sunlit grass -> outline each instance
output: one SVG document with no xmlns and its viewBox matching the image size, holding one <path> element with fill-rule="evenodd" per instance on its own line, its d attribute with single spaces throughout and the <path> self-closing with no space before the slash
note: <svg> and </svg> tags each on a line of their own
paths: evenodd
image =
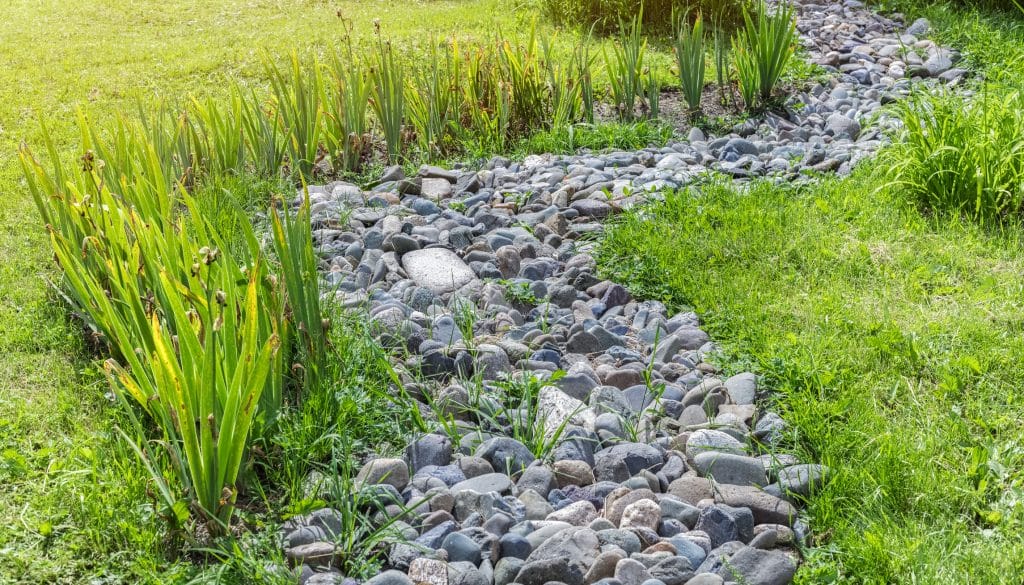
<svg viewBox="0 0 1024 585">
<path fill-rule="evenodd" d="M 168 564 L 176 547 L 163 539 L 159 522 L 147 509 L 145 473 L 119 445 L 112 427 L 118 420 L 104 395 L 105 383 L 93 366 L 77 325 L 68 319 L 44 280 L 53 277 L 51 252 L 17 165 L 16 148 L 23 139 L 38 145 L 37 115 L 47 119 L 62 154 L 76 159 L 74 112 L 81 105 L 102 125 L 117 114 L 133 112 L 138 96 L 182 100 L 187 94 L 219 96 L 234 81 L 266 90 L 260 61 L 264 50 L 284 61 L 290 50 L 312 51 L 341 39 L 340 9 L 353 22 L 355 33 L 370 37 L 373 19 L 381 18 L 394 38 L 423 34 L 494 30 L 499 21 L 514 31 L 516 18 L 488 0 L 410 3 L 385 1 L 320 3 L 303 0 L 230 0 L 218 3 L 113 1 L 86 5 L 53 0 L 16 0 L 0 5 L 0 35 L 5 66 L 0 71 L 0 182 L 5 197 L 0 209 L 0 405 L 0 451 L 20 463 L 17 475 L 0 476 L 0 581 L 78 583 L 96 575 L 133 582 L 176 580 Z M 88 458 L 77 454 L 86 447 L 93 453 Z"/>
<path fill-rule="evenodd" d="M 756 368 L 776 391 L 776 407 L 792 426 L 791 445 L 805 460 L 824 463 L 837 472 L 832 482 L 809 505 L 815 545 L 799 575 L 806 584 L 842 579 L 868 583 L 1002 583 L 1024 574 L 1021 506 L 1016 501 L 1024 478 L 1021 442 L 1024 402 L 1017 396 L 1022 383 L 1024 286 L 1017 275 L 1024 269 L 1023 230 L 1013 225 L 996 232 L 960 219 L 929 219 L 919 214 L 911 196 L 882 188 L 867 167 L 850 179 L 834 180 L 803 190 L 757 184 L 747 192 L 719 185 L 669 196 L 666 203 L 629 215 L 602 244 L 600 263 L 610 278 L 631 284 L 636 292 L 702 313 L 713 336 L 727 348 L 723 361 L 728 369 Z"/>
</svg>

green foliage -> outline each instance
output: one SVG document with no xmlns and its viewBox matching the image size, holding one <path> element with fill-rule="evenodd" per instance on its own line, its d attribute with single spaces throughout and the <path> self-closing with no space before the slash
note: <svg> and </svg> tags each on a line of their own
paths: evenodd
<svg viewBox="0 0 1024 585">
<path fill-rule="evenodd" d="M 281 132 L 282 122 L 280 113 L 277 109 L 265 107 L 254 92 L 244 94 L 237 90 L 242 103 L 242 113 L 244 140 L 247 150 L 249 168 L 257 177 L 277 177 L 284 166 L 285 152 L 289 147 L 286 139 Z M 224 170 L 237 171 L 239 167 L 230 167 L 224 163 Z"/>
<path fill-rule="evenodd" d="M 209 176 L 194 188 L 193 196 L 200 213 L 212 226 L 212 231 L 221 235 L 225 252 L 230 256 L 236 258 L 247 258 L 250 252 L 250 242 L 247 237 L 251 230 L 250 226 L 253 222 L 253 217 L 269 208 L 271 201 L 282 193 L 294 193 L 294 186 L 280 177 L 264 178 L 260 175 L 240 174 L 229 174 L 217 176 Z"/>
<path fill-rule="evenodd" d="M 503 280 L 498 282 L 504 289 L 504 293 L 506 298 L 511 301 L 518 304 L 530 307 L 534 306 L 538 303 L 538 299 L 530 289 L 529 283 L 524 281 L 517 281 Z"/>
<path fill-rule="evenodd" d="M 1022 8 L 1019 0 L 950 0 L 947 5 L 959 11 L 978 10 L 1002 17 L 1010 16 L 1012 17 L 1020 15 Z M 884 8 L 892 10 L 913 11 L 935 7 L 937 3 L 923 2 L 919 0 L 886 0 L 881 3 Z"/>
<path fill-rule="evenodd" d="M 525 139 L 516 147 L 516 151 L 525 154 L 538 152 L 571 153 L 583 148 L 594 150 L 616 149 L 623 150 L 635 150 L 655 146 L 663 146 L 671 140 L 674 131 L 672 127 L 654 120 L 643 120 L 629 123 L 576 124 L 536 133 Z"/>
<path fill-rule="evenodd" d="M 744 104 L 749 110 L 758 106 L 758 93 L 760 85 L 760 79 L 755 54 L 740 38 L 734 38 L 732 42 L 732 54 L 737 77 L 740 94 Z"/>
<path fill-rule="evenodd" d="M 563 91 L 568 88 L 548 86 L 548 75 L 553 77 L 559 74 L 561 70 L 555 62 L 550 63 L 549 74 L 545 75 L 534 24 L 527 40 L 523 43 L 514 43 L 502 38 L 498 38 L 496 58 L 497 62 L 498 85 L 507 84 L 509 88 L 511 109 L 512 131 L 521 134 L 549 122 L 551 112 L 546 111 L 546 101 L 550 95 L 554 99 L 552 103 L 556 104 Z M 571 111 L 566 116 L 571 117 Z"/>
<path fill-rule="evenodd" d="M 322 144 L 324 125 L 324 107 L 322 103 L 325 93 L 325 83 L 321 66 L 305 68 L 301 66 L 298 53 L 292 52 L 288 69 L 283 71 L 268 58 L 265 61 L 267 69 L 266 75 L 270 81 L 274 97 L 274 108 L 279 116 L 282 132 L 293 170 L 305 176 L 311 176 L 314 165 L 318 162 Z"/>
<path fill-rule="evenodd" d="M 334 106 L 328 111 L 329 129 L 326 133 L 330 152 L 335 158 L 337 170 L 348 172 L 359 172 L 364 162 L 370 155 L 371 138 L 368 132 L 367 113 L 372 85 L 364 64 L 358 61 L 355 55 L 350 34 L 347 34 L 341 49 L 334 53 L 332 61 L 332 77 L 335 88 L 333 96 Z"/>
<path fill-rule="evenodd" d="M 1019 131 L 1024 124 L 1024 98 L 1016 89 L 989 85 L 969 99 L 946 93 L 933 94 L 919 93 L 895 106 L 895 110 L 903 124 L 894 146 L 885 153 L 892 180 L 923 206 L 933 210 L 962 214 L 981 220 L 1017 219 L 1024 208 L 1024 138 Z"/>
<path fill-rule="evenodd" d="M 716 82 L 719 90 L 721 104 L 727 104 L 730 100 L 731 68 L 730 39 L 727 33 L 720 28 L 716 23 L 712 37 L 713 58 L 715 67 Z"/>
<path fill-rule="evenodd" d="M 544 36 L 541 40 L 542 54 L 541 68 L 546 71 L 545 87 L 550 93 L 550 127 L 555 128 L 562 127 L 582 119 L 587 120 L 593 118 L 593 91 L 590 71 L 592 60 L 589 55 L 588 41 L 584 39 L 577 46 L 568 62 L 563 65 L 553 52 L 553 45 L 550 39 Z"/>
<path fill-rule="evenodd" d="M 302 395 L 282 409 L 276 431 L 269 441 L 270 456 L 263 466 L 263 472 L 270 480 L 270 484 L 283 490 L 288 505 L 294 509 L 308 503 L 309 474 L 330 464 L 338 449 L 345 449 L 351 456 L 369 451 L 384 452 L 401 448 L 408 429 L 414 428 L 406 403 L 396 402 L 388 392 L 393 381 L 386 351 L 375 341 L 371 322 L 364 313 L 342 311 L 335 303 L 325 302 L 321 310 L 332 325 L 326 332 L 329 350 L 324 358 L 319 385 L 305 389 Z"/>
<path fill-rule="evenodd" d="M 705 34 L 702 15 L 698 15 L 691 26 L 683 15 L 676 15 L 675 54 L 682 91 L 690 110 L 699 110 L 704 86 L 705 74 Z"/>
<path fill-rule="evenodd" d="M 361 485 L 354 480 L 356 472 L 352 464 L 352 452 L 345 447 L 346 442 L 341 440 L 342 446 L 337 448 L 330 458 L 331 463 L 324 476 L 324 483 L 319 491 L 326 496 L 325 502 L 338 513 L 341 529 L 332 540 L 337 548 L 339 568 L 345 574 L 366 580 L 381 573 L 382 559 L 387 555 L 389 545 L 397 541 L 405 541 L 398 526 L 412 510 L 424 503 L 428 499 L 413 500 L 407 507 L 400 499 L 394 500 L 388 497 L 388 492 L 375 490 L 373 486 Z M 397 506 L 401 510 L 397 515 L 385 511 L 386 506 Z"/>
<path fill-rule="evenodd" d="M 473 340 L 476 334 L 476 325 L 479 318 L 476 308 L 470 300 L 461 297 L 452 298 L 452 301 L 450 305 L 455 323 L 459 331 L 463 341 L 469 348 L 472 348 Z"/>
<path fill-rule="evenodd" d="M 308 191 L 303 190 L 304 199 L 294 215 L 286 208 L 287 202 L 282 202 L 283 211 L 279 212 L 276 206 L 271 209 L 271 228 L 279 271 L 286 293 L 288 318 L 294 324 L 295 364 L 291 368 L 293 374 L 301 373 L 301 387 L 307 390 L 318 389 L 323 382 L 327 345 L 327 332 L 330 328 L 330 321 L 324 317 L 321 306 L 319 263 L 312 247 L 312 227 L 310 215 Z M 274 404 L 282 403 L 279 398 Z"/>
<path fill-rule="evenodd" d="M 451 126 L 458 118 L 461 111 L 460 74 L 459 68 L 461 63 L 454 51 L 446 45 L 439 47 L 437 42 L 431 42 L 428 56 L 425 65 L 416 73 L 417 81 L 407 85 L 407 95 L 406 99 L 411 123 L 417 129 L 416 137 L 420 148 L 427 158 L 442 156 L 451 150 L 454 146 L 451 142 Z"/>
<path fill-rule="evenodd" d="M 595 57 L 591 53 L 591 37 L 581 35 L 581 40 L 574 49 L 572 63 L 575 68 L 576 82 L 579 86 L 579 92 L 582 110 L 582 121 L 593 124 L 594 120 L 594 114 L 595 96 L 591 71 Z"/>
<path fill-rule="evenodd" d="M 497 58 L 494 51 L 484 47 L 477 47 L 466 50 L 466 82 L 462 89 L 467 110 L 465 116 L 466 120 L 459 133 L 459 140 L 467 145 L 467 151 L 476 154 L 504 151 L 511 132 L 512 98 L 511 87 L 502 81 L 497 68 Z"/>
<path fill-rule="evenodd" d="M 230 521 L 237 492 L 236 482 L 252 426 L 269 423 L 276 411 L 272 396 L 280 393 L 278 348 L 287 336 L 276 291 L 256 250 L 255 237 L 250 231 L 251 255 L 244 263 L 226 254 L 221 240 L 185 190 L 168 187 L 154 146 L 144 140 L 140 128 L 125 129 L 123 147 L 109 163 L 93 153 L 109 151 L 92 141 L 87 124 L 83 121 L 86 151 L 81 175 L 72 176 L 62 166 L 51 144 L 47 144 L 56 169 L 48 173 L 26 149 L 21 152 L 27 182 L 45 223 L 49 226 L 53 251 L 64 273 L 69 300 L 110 347 L 114 355 L 106 364 L 113 388 L 133 400 L 159 426 L 175 478 L 185 493 L 183 500 L 157 467 L 159 458 L 147 442 L 138 448 L 152 473 L 171 518 L 179 524 L 187 520 L 189 505 L 213 534 L 223 533 Z M 118 161 L 135 171 L 116 182 Z M 260 401 L 266 388 L 272 400 Z"/>
<path fill-rule="evenodd" d="M 331 3 L 302 0 L 193 2 L 182 0 L 111 0 L 92 6 L 47 0 L 40 3 L 1 3 L 0 22 L 7 66 L 2 70 L 4 99 L 0 101 L 0 148 L 13 154 L 21 141 L 41 146 L 36 115 L 45 114 L 60 156 L 70 163 L 81 155 L 73 104 L 86 101 L 92 123 L 113 133 L 119 115 L 133 116 L 140 97 L 149 112 L 151 96 L 162 96 L 173 116 L 164 126 L 175 131 L 182 108 L 192 109 L 189 93 L 226 108 L 235 83 L 241 87 L 247 120 L 269 132 L 245 144 L 264 153 L 247 152 L 246 163 L 259 180 L 235 172 L 229 177 L 208 177 L 194 186 L 197 203 L 222 234 L 238 233 L 228 226 L 249 209 L 267 211 L 267 199 L 249 199 L 249 193 L 293 192 L 294 185 L 277 187 L 285 147 L 260 56 L 269 52 L 284 66 L 290 51 L 298 48 L 305 66 L 314 61 L 309 55 L 340 43 L 336 12 L 341 8 L 362 36 L 385 11 L 389 35 L 404 46 L 429 37 L 430 31 L 445 30 L 462 37 L 505 26 L 517 40 L 516 13 L 495 0 L 466 0 L 439 12 L 436 3 L 403 3 L 400 10 L 389 0 Z M 106 381 L 92 360 L 97 348 L 48 283 L 59 280 L 47 231 L 43 230 L 16 155 L 0 160 L 0 182 L 6 195 L 0 216 L 0 397 L 0 454 L 11 449 L 11 476 L 0 470 L 0 583 L 186 583 L 222 557 L 184 549 L 181 538 L 156 516 L 149 474 L 113 427 L 129 428 L 122 409 L 105 398 Z M 244 537 L 238 544 L 252 566 L 263 564 L 277 545 L 256 547 Z M 240 511 L 246 524 L 275 535 L 272 515 Z M 219 583 L 270 582 L 239 571 L 228 571 Z M 360 372 L 353 368 L 336 380 L 338 388 L 354 388 Z M 236 258 L 247 245 L 229 237 L 223 250 Z M 123 34 L 127 16 L 146 14 L 133 20 L 132 34 Z M 572 48 L 563 36 L 555 48 L 560 55 Z M 44 46 L 31 40 L 38 35 L 55 39 Z M 347 326 L 333 318 L 332 335 Z M 53 529 L 48 538 L 39 531 L 47 522 Z M 230 208 L 236 200 L 244 211 L 236 215 Z M 191 182 L 175 171 L 165 175 Z M 189 123 L 203 123 L 191 114 Z M 377 124 L 367 116 L 368 129 Z M 334 169 L 343 170 L 335 156 Z"/>
<path fill-rule="evenodd" d="M 388 161 L 392 163 L 397 162 L 402 151 L 404 135 L 403 130 L 406 117 L 405 94 L 405 66 L 396 56 L 391 42 L 382 38 L 379 34 L 376 39 L 372 77 L 371 106 L 382 128 L 387 150 Z"/>
<path fill-rule="evenodd" d="M 271 454 L 263 469 L 271 484 L 284 490 L 285 505 L 292 515 L 328 506 L 337 511 L 343 528 L 335 538 L 342 570 L 348 574 L 365 578 L 377 574 L 387 544 L 402 539 L 394 524 L 404 518 L 404 513 L 381 521 L 379 515 L 385 505 L 403 503 L 380 500 L 380 493 L 355 483 L 357 459 L 368 452 L 383 454 L 396 452 L 404 447 L 410 429 L 416 428 L 418 413 L 412 403 L 395 399 L 391 392 L 394 373 L 390 368 L 387 351 L 375 341 L 372 321 L 364 313 L 343 311 L 334 302 L 325 302 L 321 309 L 333 324 L 326 334 L 331 351 L 326 354 L 318 384 L 305 388 L 300 400 L 283 410 L 277 432 L 269 444 Z"/>
<path fill-rule="evenodd" d="M 154 143 L 146 137 L 153 129 L 123 121 L 111 140 L 104 140 L 83 117 L 81 127 L 85 152 L 81 172 L 64 167 L 51 141 L 44 140 L 54 169 L 47 171 L 26 148 L 21 155 L 26 180 L 51 237 L 51 245 L 63 273 L 68 300 L 113 354 L 106 365 L 112 386 L 119 395 L 134 402 L 160 431 L 161 441 L 150 443 L 143 420 L 130 416 L 141 442 L 132 441 L 153 477 L 164 507 L 162 514 L 178 526 L 187 522 L 190 511 L 204 521 L 210 534 L 223 534 L 231 521 L 244 455 L 253 436 L 264 438 L 273 428 L 283 399 L 284 372 L 294 327 L 306 384 L 315 384 L 325 349 L 324 328 L 319 308 L 317 264 L 311 249 L 308 201 L 294 217 L 272 212 L 274 242 L 283 278 L 271 276 L 251 222 L 237 220 L 241 212 L 231 200 L 201 205 L 183 185 L 165 176 L 166 162 L 175 156 L 175 142 Z M 219 230 L 226 228 L 237 231 L 226 239 Z M 206 152 L 239 152 L 210 147 Z M 210 134 L 208 144 L 224 143 Z"/>
<path fill-rule="evenodd" d="M 630 284 L 636 294 L 701 313 L 710 334 L 723 346 L 725 375 L 754 367 L 777 398 L 773 406 L 791 426 L 784 443 L 806 461 L 822 462 L 837 473 L 808 504 L 811 526 L 828 527 L 816 535 L 796 580 L 800 583 L 841 582 L 999 583 L 1024 571 L 1020 495 L 1023 402 L 1012 390 L 1024 382 L 1019 364 L 1024 355 L 1021 315 L 1024 293 L 1018 276 L 1024 265 L 1020 246 L 1024 233 L 1015 223 L 996 231 L 950 216 L 922 216 L 897 187 L 887 188 L 870 165 L 846 179 L 831 179 L 801 188 L 758 182 L 744 189 L 717 182 L 668 195 L 665 202 L 630 212 L 610 231 L 597 256 L 602 276 Z"/>
<path fill-rule="evenodd" d="M 715 17 L 730 31 L 742 25 L 742 11 L 753 6 L 752 0 L 647 0 L 640 2 L 633 0 L 541 0 L 542 11 L 557 24 L 596 31 L 603 34 L 618 32 L 642 7 L 644 25 L 652 31 L 671 34 L 673 25 L 672 14 L 698 13 Z"/>
<path fill-rule="evenodd" d="M 552 384 L 564 375 L 564 372 L 557 372 L 548 379 L 544 380 L 531 375 L 520 375 L 503 380 L 497 383 L 502 395 L 499 401 L 501 405 L 494 414 L 487 413 L 484 409 L 479 409 L 478 415 L 494 428 L 504 430 L 507 434 L 527 447 L 535 458 L 546 461 L 552 454 L 571 420 L 571 416 L 560 422 L 549 420 L 541 406 L 541 394 L 544 387 Z"/>
<path fill-rule="evenodd" d="M 635 119 L 638 97 L 643 102 L 644 88 L 643 89 L 644 61 L 648 43 L 642 33 L 642 10 L 633 17 L 628 26 L 624 24 L 620 27 L 621 32 L 612 46 L 611 57 L 606 49 L 604 59 L 609 78 L 610 90 L 616 114 L 620 121 L 631 121 Z M 641 102 L 641 110 L 647 110 L 647 104 Z"/>
<path fill-rule="evenodd" d="M 661 83 L 654 71 L 650 69 L 647 69 L 645 78 L 643 82 L 644 91 L 646 96 L 646 101 L 649 117 L 656 120 L 660 115 L 660 105 Z"/>
<path fill-rule="evenodd" d="M 757 104 L 764 105 L 772 98 L 772 92 L 786 68 L 787 63 L 794 53 L 797 36 L 793 9 L 788 3 L 784 3 L 773 10 L 769 10 L 763 2 L 753 17 L 749 11 L 743 13 L 745 25 L 739 32 L 733 43 L 737 71 L 741 88 L 741 94 L 747 107 L 753 109 Z"/>
</svg>

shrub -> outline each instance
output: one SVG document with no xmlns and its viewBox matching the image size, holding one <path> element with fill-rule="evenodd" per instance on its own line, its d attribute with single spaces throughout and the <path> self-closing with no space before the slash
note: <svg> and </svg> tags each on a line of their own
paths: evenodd
<svg viewBox="0 0 1024 585">
<path fill-rule="evenodd" d="M 673 22 L 672 14 L 699 13 L 720 21 L 725 28 L 731 31 L 743 24 L 742 18 L 743 10 L 752 8 L 752 0 L 647 0 L 642 2 L 637 0 L 542 0 L 542 10 L 550 19 L 559 24 L 583 28 L 605 34 L 619 30 L 622 23 L 627 23 L 642 10 L 644 26 L 655 32 L 670 33 Z"/>
<path fill-rule="evenodd" d="M 894 107 L 903 124 L 899 139 L 884 155 L 891 169 L 892 181 L 900 185 L 923 206 L 934 210 L 965 214 L 980 220 L 998 219 L 1020 214 L 1024 208 L 1024 138 L 1019 131 L 1024 125 L 1024 99 L 1018 90 L 996 86 L 988 88 L 969 99 L 945 93 L 935 94 L 920 93 Z"/>
</svg>

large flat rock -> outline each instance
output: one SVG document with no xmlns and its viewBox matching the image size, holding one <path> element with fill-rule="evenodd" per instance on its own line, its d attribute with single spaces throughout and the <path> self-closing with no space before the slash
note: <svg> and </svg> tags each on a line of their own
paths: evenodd
<svg viewBox="0 0 1024 585">
<path fill-rule="evenodd" d="M 410 278 L 419 285 L 428 288 L 438 294 L 442 294 L 455 291 L 473 280 L 475 276 L 471 269 L 453 252 L 447 249 L 439 248 L 430 248 L 411 251 L 403 255 L 401 260 L 403 267 Z"/>
</svg>

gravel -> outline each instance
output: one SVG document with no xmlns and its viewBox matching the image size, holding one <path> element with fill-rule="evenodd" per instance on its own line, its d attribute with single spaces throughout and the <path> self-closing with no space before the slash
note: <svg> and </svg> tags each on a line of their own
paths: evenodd
<svg viewBox="0 0 1024 585">
<path fill-rule="evenodd" d="M 528 156 L 521 163 L 495 157 L 480 168 L 423 166 L 413 178 L 392 166 L 372 193 L 342 182 L 310 187 L 314 243 L 321 257 L 326 285 L 342 306 L 369 311 L 396 372 L 426 417 L 445 417 L 454 433 L 412 437 L 401 459 L 373 458 L 363 463 L 356 484 L 414 507 L 401 524 L 414 542 L 392 544 L 382 573 L 367 582 L 374 585 L 531 584 L 720 585 L 725 582 L 782 585 L 792 581 L 808 531 L 796 504 L 825 485 L 829 470 L 780 451 L 786 422 L 759 400 L 763 392 L 754 373 L 744 372 L 724 379 L 707 359 L 718 349 L 693 312 L 672 313 L 660 302 L 634 298 L 624 286 L 598 277 L 592 239 L 609 219 L 670 189 L 684 186 L 709 169 L 732 175 L 738 182 L 765 175 L 777 181 L 805 181 L 810 171 L 845 174 L 886 143 L 885 131 L 895 124 L 880 107 L 909 93 L 913 83 L 958 83 L 967 72 L 953 68 L 961 56 L 920 37 L 931 28 L 923 19 L 907 27 L 871 12 L 854 0 L 824 4 L 798 0 L 799 28 L 808 56 L 828 73 L 828 79 L 789 97 L 785 110 L 755 118 L 718 137 L 693 128 L 687 140 L 641 151 Z M 337 512 L 328 508 L 290 520 L 280 539 L 302 582 L 341 582 L 333 539 L 342 527 Z M 526 408 L 498 382 L 518 380 L 511 387 L 537 390 L 532 408 Z M 371 198 L 389 205 L 366 206 Z"/>
</svg>

